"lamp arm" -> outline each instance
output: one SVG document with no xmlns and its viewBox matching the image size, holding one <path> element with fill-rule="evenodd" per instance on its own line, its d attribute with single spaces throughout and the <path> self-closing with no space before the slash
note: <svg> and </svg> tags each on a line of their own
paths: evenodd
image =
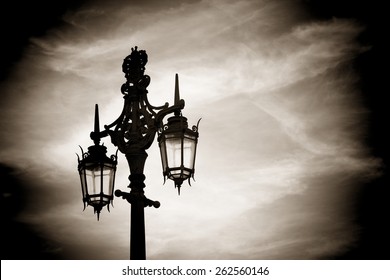
<svg viewBox="0 0 390 280">
<path fill-rule="evenodd" d="M 163 109 L 156 114 L 155 120 L 156 126 L 159 127 L 162 122 L 164 117 L 169 114 L 174 112 L 179 111 L 183 109 L 185 105 L 185 101 L 182 99 L 180 99 L 176 104 L 167 108 Z"/>
<path fill-rule="evenodd" d="M 154 106 L 150 104 L 148 99 L 147 97 L 145 98 L 144 99 L 146 105 L 149 109 L 149 110 L 153 112 L 153 110 L 159 110 L 168 108 L 169 104 L 167 101 L 164 105 L 160 106 Z"/>
<path fill-rule="evenodd" d="M 108 136 L 108 132 L 106 131 L 96 132 L 94 131 L 90 133 L 90 138 L 93 140 L 100 140 L 100 139 Z"/>
<path fill-rule="evenodd" d="M 131 192 L 130 193 L 124 192 L 120 190 L 116 190 L 114 194 L 118 197 L 122 197 L 122 199 L 125 199 L 131 204 L 137 200 L 136 198 L 136 194 L 135 194 Z M 142 199 L 144 203 L 144 207 L 150 207 L 159 208 L 161 204 L 160 203 L 159 201 L 154 201 L 149 199 L 143 194 L 141 194 Z"/>
<path fill-rule="evenodd" d="M 112 123 L 108 125 L 104 125 L 104 127 L 107 133 L 108 133 L 109 129 L 116 125 L 123 119 L 124 114 L 124 110 L 123 108 L 121 115 Z"/>
</svg>

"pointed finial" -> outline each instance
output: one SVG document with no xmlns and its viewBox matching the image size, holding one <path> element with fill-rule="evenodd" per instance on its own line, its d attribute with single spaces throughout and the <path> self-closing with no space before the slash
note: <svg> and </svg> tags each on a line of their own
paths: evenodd
<svg viewBox="0 0 390 280">
<path fill-rule="evenodd" d="M 99 205 L 95 205 L 94 208 L 94 213 L 97 214 L 97 220 L 98 222 L 100 218 L 100 214 L 102 207 Z"/>
<path fill-rule="evenodd" d="M 94 127 L 94 131 L 95 133 L 99 133 L 100 132 L 99 123 L 99 113 L 98 104 L 95 104 L 95 114 Z"/>
<path fill-rule="evenodd" d="M 176 72 L 175 79 L 175 98 L 174 105 L 178 105 L 180 100 L 179 85 L 179 80 L 178 75 Z"/>
<path fill-rule="evenodd" d="M 175 94 L 174 105 L 179 105 L 180 101 L 179 83 L 179 81 L 178 75 L 176 72 L 175 79 Z M 178 111 L 175 111 L 175 116 L 180 116 L 180 110 L 176 110 Z"/>
<path fill-rule="evenodd" d="M 182 184 L 183 181 L 179 180 L 181 181 L 176 181 L 174 182 L 175 186 L 175 188 L 179 189 L 178 190 L 178 194 L 180 197 L 180 192 Z"/>
<path fill-rule="evenodd" d="M 100 141 L 100 135 L 99 115 L 98 104 L 95 104 L 95 111 L 94 126 L 94 130 L 90 135 L 91 139 L 94 141 L 95 145 L 99 145 Z"/>
</svg>

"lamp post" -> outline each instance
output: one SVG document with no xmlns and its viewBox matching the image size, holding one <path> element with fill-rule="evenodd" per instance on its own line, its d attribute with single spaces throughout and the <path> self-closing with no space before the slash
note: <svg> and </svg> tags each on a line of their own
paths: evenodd
<svg viewBox="0 0 390 280">
<path fill-rule="evenodd" d="M 150 77 L 144 74 L 146 62 L 148 58 L 146 52 L 135 47 L 130 54 L 123 60 L 122 69 L 125 74 L 126 81 L 121 88 L 124 100 L 124 106 L 121 114 L 113 123 L 104 126 L 104 131 L 100 131 L 98 105 L 95 105 L 95 116 L 94 131 L 89 134 L 95 145 L 88 147 L 88 152 L 84 152 L 81 146 L 82 158 L 78 157 L 78 169 L 80 177 L 83 198 L 84 208 L 89 205 L 93 207 L 98 218 L 103 207 L 107 205 L 108 211 L 113 199 L 113 193 L 117 196 L 127 200 L 131 205 L 130 246 L 130 259 L 137 260 L 146 259 L 145 236 L 144 208 L 148 206 L 160 207 L 160 202 L 148 199 L 144 194 L 145 183 L 144 167 L 147 156 L 146 150 L 151 146 L 157 133 L 162 163 L 164 180 L 168 178 L 174 181 L 179 193 L 183 181 L 193 178 L 194 172 L 199 121 L 192 129 L 188 128 L 187 120 L 181 112 L 185 105 L 184 100 L 180 99 L 177 73 L 175 79 L 175 94 L 174 105 L 170 106 L 166 103 L 159 107 L 152 106 L 149 102 L 147 96 L 148 90 L 146 89 L 150 82 Z M 130 171 L 130 193 L 119 190 L 114 191 L 115 174 L 117 162 L 117 155 L 106 156 L 106 147 L 100 144 L 100 139 L 110 135 L 112 144 L 116 146 L 120 152 L 126 156 Z M 173 113 L 166 124 L 163 123 L 164 117 Z"/>
</svg>

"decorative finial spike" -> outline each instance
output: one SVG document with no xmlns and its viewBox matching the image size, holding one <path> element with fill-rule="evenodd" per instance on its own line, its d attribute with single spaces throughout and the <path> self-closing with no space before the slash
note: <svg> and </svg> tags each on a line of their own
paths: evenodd
<svg viewBox="0 0 390 280">
<path fill-rule="evenodd" d="M 99 119 L 99 115 L 98 104 L 95 104 L 95 113 L 94 126 L 94 130 L 90 135 L 91 139 L 94 141 L 95 145 L 99 145 L 100 141 L 100 130 Z"/>
<path fill-rule="evenodd" d="M 95 114 L 94 127 L 94 131 L 95 133 L 99 133 L 100 132 L 99 117 L 99 113 L 98 104 L 95 104 Z"/>
<path fill-rule="evenodd" d="M 175 96 L 174 105 L 178 105 L 180 101 L 179 85 L 179 80 L 178 75 L 176 72 L 175 79 Z"/>
<path fill-rule="evenodd" d="M 180 100 L 179 83 L 178 75 L 176 72 L 175 79 L 175 97 L 174 104 L 175 106 L 179 106 Z M 181 111 L 182 110 L 178 109 L 174 112 L 175 116 L 179 116 L 181 115 Z"/>
</svg>

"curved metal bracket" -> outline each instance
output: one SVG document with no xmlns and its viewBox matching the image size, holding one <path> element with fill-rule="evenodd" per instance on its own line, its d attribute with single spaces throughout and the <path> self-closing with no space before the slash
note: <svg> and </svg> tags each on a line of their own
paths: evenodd
<svg viewBox="0 0 390 280">
<path fill-rule="evenodd" d="M 120 190 L 116 190 L 114 194 L 118 197 L 122 197 L 122 199 L 125 199 L 131 204 L 137 200 L 141 199 L 144 203 L 144 207 L 150 207 L 159 208 L 161 204 L 160 203 L 159 201 L 155 201 L 148 199 L 145 195 L 137 193 L 131 193 L 133 192 L 127 193 L 128 192 L 123 192 Z"/>
</svg>

